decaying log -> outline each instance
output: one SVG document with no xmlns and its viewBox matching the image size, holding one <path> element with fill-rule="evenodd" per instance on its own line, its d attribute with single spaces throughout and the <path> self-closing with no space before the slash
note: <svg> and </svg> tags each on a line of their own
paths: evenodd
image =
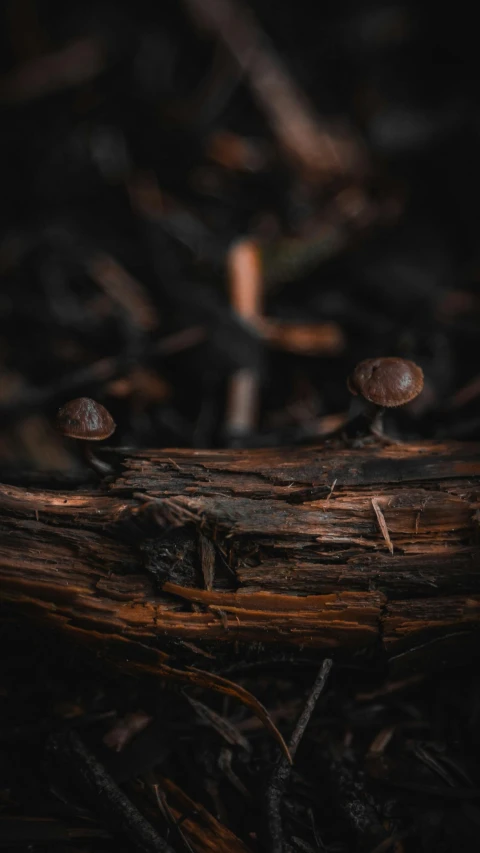
<svg viewBox="0 0 480 853">
<path fill-rule="evenodd" d="M 118 473 L 96 490 L 73 492 L 29 490 L 7 485 L 0 486 L 0 594 L 7 612 L 37 619 L 135 672 L 159 672 L 198 684 L 217 679 L 218 688 L 228 690 L 228 682 L 215 673 L 216 664 L 255 646 L 260 652 L 321 650 L 347 657 L 365 650 L 370 657 L 405 659 L 422 649 L 433 658 L 442 658 L 447 647 L 461 639 L 473 644 L 480 627 L 480 563 L 479 559 L 480 445 L 427 443 L 414 446 L 371 446 L 343 449 L 332 446 L 229 451 L 175 450 L 107 453 Z"/>
</svg>

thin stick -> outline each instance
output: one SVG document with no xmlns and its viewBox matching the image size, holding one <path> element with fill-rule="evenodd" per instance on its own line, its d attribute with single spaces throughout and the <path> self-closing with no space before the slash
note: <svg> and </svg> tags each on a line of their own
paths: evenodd
<svg viewBox="0 0 480 853">
<path fill-rule="evenodd" d="M 259 249 L 251 239 L 244 239 L 231 246 L 227 258 L 227 265 L 230 299 L 233 308 L 240 317 L 247 322 L 254 323 L 261 314 L 263 297 L 263 278 Z M 233 439 L 240 439 L 252 431 L 257 420 L 258 404 L 258 376 L 251 368 L 246 367 L 239 370 L 230 378 L 226 417 L 226 434 Z"/>
<path fill-rule="evenodd" d="M 52 759 L 59 759 L 64 769 L 68 771 L 68 779 L 82 789 L 96 810 L 101 814 L 111 831 L 129 839 L 134 846 L 143 853 L 174 853 L 173 848 L 163 839 L 158 834 L 109 775 L 103 766 L 89 750 L 76 732 L 70 731 L 52 735 L 49 740 L 49 748 Z"/>
<path fill-rule="evenodd" d="M 281 813 L 281 803 L 292 769 L 286 758 L 282 755 L 277 761 L 273 772 L 270 778 L 266 793 L 267 827 L 267 843 L 270 853 L 283 853 L 285 847 L 284 843 Z M 296 725 L 289 744 L 290 753 L 293 759 L 315 708 L 317 702 L 324 688 L 333 664 L 332 659 L 326 658 L 323 662 L 299 719 Z"/>
<path fill-rule="evenodd" d="M 0 78 L 0 102 L 5 103 L 22 102 L 46 96 L 58 91 L 81 85 L 97 77 L 104 69 L 106 62 L 106 52 L 104 44 L 96 37 L 89 36 L 73 41 L 56 51 L 31 59 Z"/>
<path fill-rule="evenodd" d="M 159 322 L 156 309 L 143 285 L 139 282 L 114 258 L 108 254 L 99 252 L 88 259 L 86 265 L 91 278 L 98 284 L 111 300 L 117 304 L 135 326 L 145 331 L 150 331 L 156 328 Z"/>
<path fill-rule="evenodd" d="M 261 316 L 263 307 L 263 294 L 262 269 L 259 251 L 253 240 L 246 238 L 236 242 L 230 247 L 227 258 L 227 270 L 228 274 L 230 298 L 233 309 L 246 321 L 255 321 L 257 317 Z"/>
<path fill-rule="evenodd" d="M 267 117 L 280 145 L 291 159 L 312 177 L 323 178 L 328 176 L 351 173 L 359 169 L 362 158 L 358 144 L 351 138 L 342 138 L 321 124 L 310 101 L 292 80 L 287 69 L 250 11 L 231 0 L 184 0 L 194 18 L 213 32 L 225 45 L 238 65 L 246 75 L 254 96 Z"/>
</svg>

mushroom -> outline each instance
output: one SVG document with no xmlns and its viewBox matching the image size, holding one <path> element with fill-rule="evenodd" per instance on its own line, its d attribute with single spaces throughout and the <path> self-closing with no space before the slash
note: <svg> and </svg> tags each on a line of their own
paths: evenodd
<svg viewBox="0 0 480 853">
<path fill-rule="evenodd" d="M 70 401 L 60 408 L 57 414 L 56 421 L 57 428 L 62 435 L 74 439 L 79 442 L 86 463 L 102 476 L 113 472 L 111 466 L 101 461 L 94 455 L 90 446 L 90 441 L 100 441 L 109 438 L 115 430 L 116 424 L 107 409 L 93 399 L 82 397 Z"/>
<path fill-rule="evenodd" d="M 359 395 L 371 405 L 370 409 L 372 416 L 370 431 L 378 437 L 383 439 L 383 415 L 386 408 L 398 407 L 409 402 L 418 396 L 423 389 L 424 379 L 422 369 L 412 361 L 396 357 L 383 357 L 363 360 L 357 365 L 347 381 L 348 388 L 352 394 Z"/>
</svg>

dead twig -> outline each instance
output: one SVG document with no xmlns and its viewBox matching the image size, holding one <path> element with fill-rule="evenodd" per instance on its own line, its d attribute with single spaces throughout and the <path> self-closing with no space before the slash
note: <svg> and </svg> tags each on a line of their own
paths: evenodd
<svg viewBox="0 0 480 853">
<path fill-rule="evenodd" d="M 26 101 L 82 84 L 97 77 L 104 68 L 106 59 L 104 46 L 98 38 L 91 36 L 77 40 L 59 50 L 28 61 L 0 79 L 0 101 L 5 103 Z"/>
<path fill-rule="evenodd" d="M 174 853 L 173 849 L 156 831 L 132 803 L 126 795 L 117 785 L 102 765 L 88 749 L 76 732 L 71 731 L 52 735 L 49 740 L 49 751 L 52 759 L 57 760 L 64 771 L 68 769 L 69 781 L 81 788 L 92 803 L 93 807 L 98 809 L 111 831 L 127 837 L 133 845 L 143 853 Z"/>
<path fill-rule="evenodd" d="M 350 137 L 336 133 L 322 125 L 315 113 L 314 108 L 302 91 L 295 85 L 287 69 L 259 26 L 252 13 L 232 0 L 184 0 L 196 21 L 209 29 L 223 42 L 246 76 L 253 94 L 264 112 L 280 145 L 291 159 L 312 178 L 319 180 L 335 175 L 348 174 L 360 170 L 363 157 L 358 144 Z"/>
<path fill-rule="evenodd" d="M 283 755 L 278 760 L 269 781 L 266 794 L 266 803 L 268 835 L 267 844 L 271 853 L 283 853 L 285 848 L 280 808 L 282 799 L 291 773 L 291 767 Z M 332 659 L 326 658 L 323 662 L 301 715 L 296 725 L 288 746 L 293 759 L 315 708 L 317 702 L 324 688 L 333 664 Z"/>
<path fill-rule="evenodd" d="M 232 245 L 227 255 L 227 266 L 230 298 L 233 309 L 245 322 L 254 323 L 261 316 L 263 296 L 263 278 L 259 249 L 251 239 L 244 239 Z M 250 368 L 245 367 L 238 370 L 230 377 L 226 417 L 226 434 L 235 441 L 241 439 L 250 433 L 256 424 L 258 409 L 258 375 Z"/>
<path fill-rule="evenodd" d="M 87 261 L 87 268 L 91 277 L 102 289 L 120 308 L 134 325 L 145 331 L 154 330 L 158 325 L 158 318 L 156 309 L 142 285 L 132 276 L 112 257 L 104 253 L 96 253 Z"/>
</svg>

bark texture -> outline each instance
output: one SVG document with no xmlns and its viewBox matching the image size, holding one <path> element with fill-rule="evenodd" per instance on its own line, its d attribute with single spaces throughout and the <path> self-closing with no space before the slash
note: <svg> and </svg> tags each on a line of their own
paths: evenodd
<svg viewBox="0 0 480 853">
<path fill-rule="evenodd" d="M 240 451 L 175 450 L 107 453 L 117 472 L 111 480 L 88 492 L 39 491 L 0 485 L 0 595 L 7 604 L 6 611 L 42 621 L 127 668 L 174 677 L 180 661 L 183 679 L 200 685 L 222 650 L 235 651 L 256 644 L 276 650 L 322 650 L 348 656 L 365 650 L 385 658 L 407 658 L 422 649 L 435 659 L 461 638 L 475 644 L 480 622 L 480 568 L 479 551 L 480 445 L 427 443 L 419 445 L 344 449 L 332 446 Z"/>
</svg>

